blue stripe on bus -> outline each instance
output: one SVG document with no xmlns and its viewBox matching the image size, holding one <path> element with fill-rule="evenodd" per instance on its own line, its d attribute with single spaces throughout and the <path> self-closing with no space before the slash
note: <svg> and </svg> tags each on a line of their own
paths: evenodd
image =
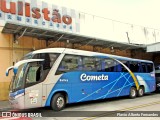
<svg viewBox="0 0 160 120">
<path fill-rule="evenodd" d="M 25 89 L 22 89 L 15 92 L 11 93 L 10 92 L 10 97 L 14 97 L 25 92 Z"/>
</svg>

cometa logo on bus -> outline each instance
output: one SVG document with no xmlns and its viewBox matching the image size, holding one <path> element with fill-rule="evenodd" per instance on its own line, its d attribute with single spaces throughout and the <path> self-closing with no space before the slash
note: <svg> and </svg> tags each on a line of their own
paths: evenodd
<svg viewBox="0 0 160 120">
<path fill-rule="evenodd" d="M 105 80 L 103 81 L 108 80 L 108 75 L 103 75 L 105 74 L 99 75 L 88 75 L 84 73 L 83 74 L 82 73 L 80 77 L 81 81 L 102 81 Z"/>
<path fill-rule="evenodd" d="M 68 25 L 72 24 L 72 20 L 71 16 L 67 15 L 60 16 L 62 15 L 60 14 L 58 9 L 53 9 L 52 13 L 48 8 L 44 8 L 41 10 L 40 8 L 36 7 L 31 8 L 31 7 L 30 3 L 25 2 L 24 4 L 22 1 L 18 1 L 17 3 L 15 2 L 10 2 L 10 7 L 7 7 L 7 5 L 6 0 L 1 0 L 0 3 L 0 10 L 5 13 L 9 13 L 14 15 L 18 14 L 17 20 L 21 21 L 21 17 L 19 16 L 23 16 L 25 15 L 27 17 L 31 17 L 36 19 L 40 19 L 43 16 L 46 21 L 51 21 L 55 23 L 62 23 L 62 22 L 66 24 L 67 25 Z M 26 19 L 27 22 L 30 22 L 30 19 Z M 49 16 L 51 12 L 52 16 L 52 17 Z M 10 18 L 11 20 L 11 16 L 9 16 Z M 41 24 L 45 24 L 44 22 Z M 16 12 L 17 10 L 17 13 Z"/>
</svg>

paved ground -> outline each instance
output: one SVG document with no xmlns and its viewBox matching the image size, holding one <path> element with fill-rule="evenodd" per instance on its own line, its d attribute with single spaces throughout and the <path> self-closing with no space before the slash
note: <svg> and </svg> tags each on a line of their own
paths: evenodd
<svg viewBox="0 0 160 120">
<path fill-rule="evenodd" d="M 158 117 L 103 117 L 106 116 L 110 116 L 118 114 L 114 111 L 119 111 L 118 113 L 122 113 L 120 111 L 127 111 L 139 113 L 144 113 L 148 111 L 152 111 L 155 113 L 160 111 L 160 94 L 155 93 L 157 94 L 155 94 L 145 95 L 144 97 L 140 97 L 135 99 L 129 99 L 126 97 L 119 98 L 93 102 L 85 103 L 70 105 L 67 106 L 64 110 L 63 109 L 64 115 L 66 111 L 68 115 L 73 116 L 73 114 L 76 114 L 75 111 L 81 113 L 81 111 L 85 111 L 86 114 L 82 113 L 87 116 L 88 114 L 92 114 L 94 110 L 95 111 L 94 115 L 96 116 L 94 117 L 63 117 L 37 118 L 39 119 L 34 118 L 34 120 L 40 120 L 44 119 L 51 120 L 91 120 L 95 119 L 102 120 L 106 119 L 117 120 L 125 119 L 132 120 L 143 120 L 141 119 L 150 120 L 159 120 L 160 118 Z M 44 111 L 46 115 L 49 114 L 47 115 L 55 114 L 49 109 L 44 109 L 46 111 Z M 106 112 L 109 111 L 113 111 L 113 114 L 111 113 Z M 40 109 L 42 110 L 44 108 Z M 91 112 L 88 111 L 93 111 Z M 69 111 L 71 112 L 68 112 Z M 101 113 L 102 112 L 104 113 Z"/>
<path fill-rule="evenodd" d="M 0 101 L 0 110 L 8 109 L 11 108 L 10 103 L 9 105 L 9 101 Z"/>
<path fill-rule="evenodd" d="M 152 94 L 146 95 L 142 97 L 138 97 L 135 99 L 129 99 L 128 97 L 114 98 L 105 100 L 89 102 L 82 103 L 76 104 L 67 105 L 65 109 L 61 112 L 54 112 L 49 108 L 43 108 L 31 109 L 28 111 L 33 112 L 38 112 L 42 113 L 42 116 L 52 116 L 48 118 L 45 117 L 41 118 L 32 118 L 35 120 L 79 120 L 91 120 L 95 119 L 102 120 L 106 119 L 117 120 L 125 119 L 134 120 L 143 120 L 141 119 L 150 120 L 159 120 L 160 118 L 158 117 L 107 117 L 110 116 L 117 115 L 117 113 L 124 113 L 125 114 L 127 112 L 120 112 L 123 111 L 127 111 L 139 113 L 147 111 L 153 111 L 153 113 L 156 113 L 156 111 L 160 113 L 160 95 L 159 93 L 156 93 Z M 6 103 L 6 107 L 8 106 L 9 108 L 9 103 L 7 106 L 7 102 L 1 103 L 0 101 L 0 108 L 2 108 Z M 54 115 L 57 116 L 58 115 L 62 117 L 54 117 L 53 116 Z M 94 116 L 96 117 L 88 117 L 89 115 Z M 64 117 L 64 115 L 68 116 L 69 117 Z M 77 117 L 72 117 L 75 116 Z"/>
</svg>

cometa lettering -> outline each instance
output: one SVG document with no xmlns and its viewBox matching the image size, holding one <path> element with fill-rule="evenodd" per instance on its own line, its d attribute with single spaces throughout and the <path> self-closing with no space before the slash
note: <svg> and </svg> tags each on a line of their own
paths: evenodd
<svg viewBox="0 0 160 120">
<path fill-rule="evenodd" d="M 49 8 L 44 8 L 41 10 L 40 8 L 36 7 L 31 8 L 31 7 L 30 3 L 26 3 L 25 1 L 25 3 L 21 1 L 15 2 L 10 2 L 10 6 L 8 9 L 7 5 L 6 0 L 1 0 L 0 3 L 0 10 L 5 13 L 16 14 L 16 10 L 19 16 L 21 16 L 25 15 L 27 17 L 31 17 L 36 19 L 40 19 L 43 16 L 46 21 L 53 21 L 55 23 L 62 23 L 62 22 L 66 24 L 67 25 L 68 25 L 72 24 L 72 20 L 71 16 L 67 15 L 60 16 L 62 15 L 60 14 L 58 9 L 54 9 L 51 11 L 47 9 Z M 50 17 L 50 12 L 53 15 L 51 16 Z"/>
<path fill-rule="evenodd" d="M 83 81 L 102 81 L 100 80 L 104 81 L 102 80 L 108 80 L 108 75 L 100 74 L 102 75 L 88 75 L 84 73 L 82 75 L 81 73 L 80 79 Z"/>
</svg>

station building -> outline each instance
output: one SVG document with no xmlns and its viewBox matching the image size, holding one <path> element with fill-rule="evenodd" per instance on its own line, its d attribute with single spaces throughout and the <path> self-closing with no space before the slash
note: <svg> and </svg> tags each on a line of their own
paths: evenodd
<svg viewBox="0 0 160 120">
<path fill-rule="evenodd" d="M 0 100 L 8 100 L 8 92 L 9 84 L 13 74 L 10 74 L 8 78 L 5 76 L 5 72 L 8 67 L 13 65 L 17 62 L 26 54 L 32 51 L 40 49 L 57 47 L 61 47 L 77 49 L 99 52 L 104 53 L 112 54 L 134 58 L 152 60 L 155 62 L 160 62 L 160 58 L 158 52 L 154 53 L 153 54 L 154 50 L 150 51 L 150 48 L 147 49 L 147 45 L 154 44 L 160 41 L 160 35 L 158 30 L 148 28 L 140 26 L 135 26 L 131 24 L 127 24 L 120 22 L 88 14 L 58 5 L 51 4 L 37 0 L 1 0 L 0 3 L 0 67 Z M 154 48 L 153 46 L 150 47 Z"/>
</svg>

